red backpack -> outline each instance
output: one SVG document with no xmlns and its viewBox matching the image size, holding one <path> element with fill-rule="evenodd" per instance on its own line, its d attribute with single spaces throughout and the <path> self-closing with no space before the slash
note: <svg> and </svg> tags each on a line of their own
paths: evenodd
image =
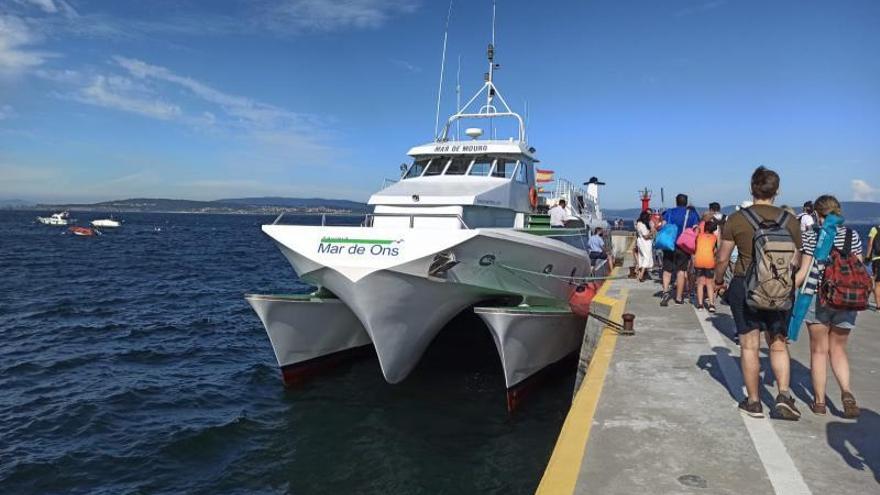
<svg viewBox="0 0 880 495">
<path fill-rule="evenodd" d="M 873 284 L 864 264 L 852 252 L 852 231 L 847 227 L 845 241 L 843 250 L 833 249 L 823 275 L 823 279 L 819 289 L 819 301 L 821 305 L 840 310 L 861 311 L 867 309 L 869 296 L 873 288 Z"/>
</svg>

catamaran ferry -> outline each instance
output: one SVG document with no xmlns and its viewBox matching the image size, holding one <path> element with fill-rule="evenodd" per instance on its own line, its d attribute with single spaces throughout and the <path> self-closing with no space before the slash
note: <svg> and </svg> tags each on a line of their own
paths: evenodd
<svg viewBox="0 0 880 495">
<path fill-rule="evenodd" d="M 558 178 L 548 194 L 540 194 L 536 180 L 536 150 L 528 144 L 523 117 L 511 110 L 493 80 L 494 46 L 489 44 L 489 72 L 481 89 L 450 118 L 434 141 L 408 150 L 412 161 L 399 180 L 372 195 L 368 203 L 374 207 L 361 226 L 300 226 L 275 223 L 261 227 L 275 242 L 301 279 L 319 288 L 306 295 L 249 295 L 245 296 L 264 324 L 286 383 L 297 381 L 312 365 L 362 347 L 373 346 L 386 381 L 396 384 L 407 377 L 438 332 L 461 311 L 475 311 L 485 322 L 494 338 L 509 391 L 542 369 L 574 352 L 581 343 L 585 319 L 571 312 L 568 301 L 578 284 L 593 273 L 586 249 L 586 237 L 592 227 L 605 225 L 598 203 L 598 192 L 575 187 L 572 183 Z M 565 198 L 569 220 L 564 228 L 550 228 L 546 207 Z M 491 130 L 487 139 L 481 127 L 465 128 L 466 140 L 453 137 L 453 128 L 464 122 L 481 122 Z M 509 120 L 514 135 L 500 139 L 495 136 L 496 123 Z"/>
</svg>

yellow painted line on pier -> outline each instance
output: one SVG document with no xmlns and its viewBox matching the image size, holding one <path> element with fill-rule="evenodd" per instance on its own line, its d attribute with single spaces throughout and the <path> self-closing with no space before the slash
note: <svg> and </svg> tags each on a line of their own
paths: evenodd
<svg viewBox="0 0 880 495">
<path fill-rule="evenodd" d="M 568 413 L 547 467 L 536 492 L 538 494 L 570 494 L 574 492 L 584 457 L 595 412 L 598 406 L 608 368 L 612 358 L 617 339 L 617 332 L 606 326 L 603 331 L 587 370 L 586 375 Z M 595 302 L 611 305 L 609 320 L 620 321 L 628 295 L 628 289 L 621 289 L 619 298 L 612 298 L 606 295 L 610 283 L 605 283 L 594 299 Z M 614 269 L 612 276 L 618 271 Z"/>
</svg>

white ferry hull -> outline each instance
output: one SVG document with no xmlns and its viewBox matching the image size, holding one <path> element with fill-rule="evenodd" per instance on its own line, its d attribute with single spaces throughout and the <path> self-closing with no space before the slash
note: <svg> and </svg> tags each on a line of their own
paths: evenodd
<svg viewBox="0 0 880 495">
<path fill-rule="evenodd" d="M 249 294 L 244 297 L 258 315 L 266 330 L 285 383 L 290 385 L 295 383 L 312 368 L 323 360 L 369 346 L 372 342 L 357 318 L 341 300 L 307 296 L 273 295 L 263 295 Z"/>
<path fill-rule="evenodd" d="M 502 296 L 523 296 L 531 300 L 557 303 L 567 300 L 575 286 L 563 277 L 583 277 L 590 271 L 586 253 L 557 241 L 507 229 L 461 230 L 400 229 L 289 226 L 271 225 L 263 228 L 278 244 L 301 278 L 330 291 L 346 304 L 358 319 L 374 345 L 384 376 L 389 383 L 398 383 L 411 372 L 434 337 L 453 317 L 470 306 Z M 444 270 L 432 271 L 432 264 L 437 267 L 437 254 L 455 259 Z M 545 269 L 555 276 L 543 275 Z"/>
<path fill-rule="evenodd" d="M 507 389 L 512 389 L 536 373 L 576 352 L 581 344 L 586 323 L 586 319 L 572 313 L 566 309 L 554 310 L 541 310 L 525 308 L 476 307 L 475 311 L 488 326 L 500 355 Z"/>
</svg>

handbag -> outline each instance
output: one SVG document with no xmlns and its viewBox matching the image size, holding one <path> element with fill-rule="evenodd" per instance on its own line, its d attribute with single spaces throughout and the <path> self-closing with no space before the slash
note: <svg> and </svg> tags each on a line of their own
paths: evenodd
<svg viewBox="0 0 880 495">
<path fill-rule="evenodd" d="M 696 228 L 687 228 L 687 223 L 690 210 L 688 208 L 683 224 L 684 230 L 676 241 L 676 246 L 688 254 L 693 254 L 696 250 L 696 242 L 698 233 Z"/>
</svg>

